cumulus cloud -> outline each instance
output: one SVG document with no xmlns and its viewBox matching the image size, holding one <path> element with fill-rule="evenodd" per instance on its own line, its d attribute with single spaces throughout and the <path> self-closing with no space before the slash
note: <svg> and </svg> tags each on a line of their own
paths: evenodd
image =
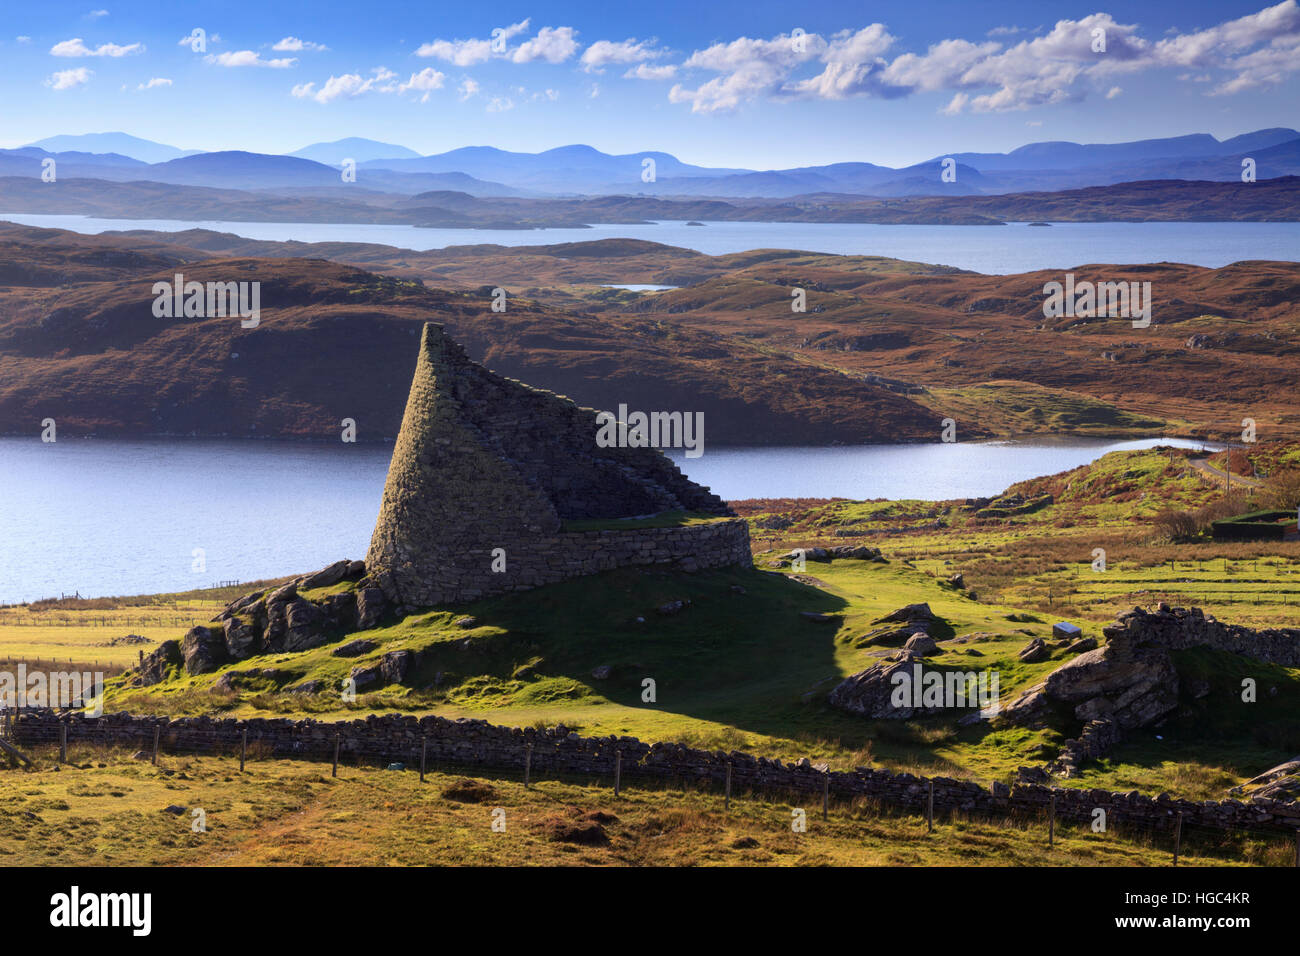
<svg viewBox="0 0 1300 956">
<path fill-rule="evenodd" d="M 55 90 L 61 90 L 73 88 L 86 83 L 93 74 L 91 70 L 84 67 L 54 72 L 44 83 Z"/>
<path fill-rule="evenodd" d="M 693 112 L 710 112 L 735 108 L 744 102 L 777 93 L 795 68 L 819 55 L 827 48 L 826 41 L 814 33 L 795 37 L 783 34 L 769 40 L 742 37 L 728 43 L 718 43 L 690 55 L 682 66 L 686 69 L 711 71 L 720 75 L 693 89 L 679 83 L 670 88 L 669 99 L 675 103 L 690 103 Z"/>
<path fill-rule="evenodd" d="M 417 91 L 421 93 L 420 102 L 428 102 L 431 91 L 444 87 L 444 74 L 428 66 L 418 73 L 412 73 L 407 82 L 399 84 L 397 92 Z"/>
<path fill-rule="evenodd" d="M 481 90 L 480 84 L 471 78 L 466 77 L 462 82 L 458 88 L 458 92 L 460 100 L 465 101 L 478 94 Z"/>
<path fill-rule="evenodd" d="M 373 68 L 368 77 L 355 72 L 332 76 L 318 86 L 314 80 L 291 87 L 291 95 L 297 98 L 311 99 L 320 104 L 327 104 L 339 99 L 353 98 L 370 93 L 385 94 L 420 93 L 419 102 L 427 102 L 432 91 L 443 88 L 445 81 L 444 74 L 430 67 L 411 74 L 406 81 L 399 81 L 397 73 L 385 67 Z"/>
<path fill-rule="evenodd" d="M 571 27 L 564 26 L 555 28 L 543 27 L 535 37 L 520 44 L 515 50 L 511 57 L 514 63 L 527 63 L 541 60 L 553 64 L 561 63 L 573 56 L 577 50 L 576 31 Z"/>
<path fill-rule="evenodd" d="M 493 54 L 493 38 L 470 38 L 453 40 L 439 39 L 422 44 L 415 52 L 416 56 L 441 59 L 459 66 L 468 66 L 488 60 Z M 527 19 L 500 29 L 500 33 L 493 33 L 503 54 L 507 52 L 509 40 L 527 30 L 531 20 Z"/>
<path fill-rule="evenodd" d="M 644 62 L 664 56 L 664 51 L 655 49 L 655 40 L 638 41 L 634 37 L 618 42 L 603 40 L 591 44 L 582 54 L 580 62 L 584 71 L 590 73 L 603 73 L 605 68 L 613 63 L 619 65 Z"/>
<path fill-rule="evenodd" d="M 989 38 L 1035 33 L 1018 40 L 949 38 L 933 44 L 924 52 L 895 51 L 896 40 L 881 23 L 828 36 L 810 34 L 767 39 L 742 37 L 694 51 L 676 71 L 694 74 L 695 83 L 677 82 L 668 93 L 671 102 L 689 104 L 693 112 L 729 110 L 758 99 L 840 99 L 859 96 L 892 98 L 930 92 L 951 92 L 943 113 L 1019 110 L 1079 100 L 1092 93 L 1112 98 L 1123 92 L 1114 79 L 1144 71 L 1172 67 L 1219 74 L 1212 95 L 1227 95 L 1249 89 L 1276 86 L 1300 70 L 1300 7 L 1295 0 L 1285 0 L 1254 13 L 1193 32 L 1172 31 L 1156 42 L 1143 37 L 1137 24 L 1120 23 L 1107 12 L 1057 21 L 1049 30 L 1023 31 L 1016 26 L 990 29 Z M 624 76 L 658 80 L 674 74 L 643 62 Z"/>
<path fill-rule="evenodd" d="M 279 69 L 292 68 L 297 62 L 297 58 L 281 58 L 265 59 L 257 52 L 250 50 L 224 52 L 219 54 L 210 54 L 205 57 L 205 62 L 211 63 L 224 67 L 262 67 Z"/>
<path fill-rule="evenodd" d="M 137 91 L 173 86 L 173 82 L 170 78 L 154 77 L 143 83 L 136 86 Z"/>
<path fill-rule="evenodd" d="M 272 46 L 272 51 L 283 52 L 322 51 L 329 51 L 328 47 L 322 44 L 304 40 L 293 36 L 286 36 Z"/>
<path fill-rule="evenodd" d="M 623 74 L 624 78 L 648 80 L 664 80 L 673 78 L 677 72 L 677 67 L 671 64 L 655 65 L 642 63 L 633 68 L 628 70 Z"/>
<path fill-rule="evenodd" d="M 142 43 L 135 43 L 124 46 L 112 43 L 105 43 L 93 48 L 87 46 L 81 38 L 72 38 L 55 44 L 49 51 L 51 55 L 62 57 L 107 57 L 116 58 L 143 52 L 145 48 Z"/>
<path fill-rule="evenodd" d="M 512 109 L 514 105 L 513 101 L 507 97 L 493 97 L 488 104 L 486 108 L 487 112 L 503 112 Z"/>
</svg>

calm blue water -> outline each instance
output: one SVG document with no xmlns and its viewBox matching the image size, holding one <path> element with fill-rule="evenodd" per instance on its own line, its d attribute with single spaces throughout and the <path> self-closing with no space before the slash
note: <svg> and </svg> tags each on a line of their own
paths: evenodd
<svg viewBox="0 0 1300 956">
<path fill-rule="evenodd" d="M 63 440 L 46 445 L 37 438 L 0 438 L 0 604 L 74 592 L 94 596 L 164 592 L 311 571 L 338 559 L 363 557 L 380 503 L 391 447 L 270 441 L 143 440 Z M 995 494 L 1014 482 L 1075 467 L 1112 450 L 1152 446 L 1162 441 L 1104 442 L 1071 440 L 818 448 L 708 449 L 697 459 L 672 456 L 688 475 L 728 499 L 793 496 L 944 499 Z M 202 549 L 203 567 L 195 569 L 195 549 Z"/>
<path fill-rule="evenodd" d="M 637 225 L 597 225 L 587 229 L 491 230 L 430 228 L 396 225 L 99 219 L 79 216 L 0 213 L 0 220 L 92 234 L 113 230 L 179 231 L 192 228 L 208 229 L 260 240 L 316 242 L 369 242 L 422 251 L 466 244 L 537 245 L 618 237 L 645 239 L 716 255 L 762 248 L 784 248 L 827 253 L 874 255 L 953 266 L 988 274 L 1007 274 L 1046 269 L 1062 269 L 1092 263 L 1145 263 L 1167 261 L 1214 267 L 1249 259 L 1300 261 L 1300 223 L 1058 223 L 1046 228 L 1019 223 L 1002 226 L 897 225 L 823 223 L 708 222 L 702 229 L 679 221 Z"/>
</svg>

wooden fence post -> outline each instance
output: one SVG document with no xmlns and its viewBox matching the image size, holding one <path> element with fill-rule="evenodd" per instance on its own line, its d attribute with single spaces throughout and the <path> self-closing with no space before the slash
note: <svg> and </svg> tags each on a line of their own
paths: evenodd
<svg viewBox="0 0 1300 956">
<path fill-rule="evenodd" d="M 731 801 L 732 779 L 732 762 L 729 760 L 726 766 L 725 791 L 725 797 L 724 808 L 729 811 Z M 1300 829 L 1297 832 L 1297 851 L 1300 855 Z"/>
<path fill-rule="evenodd" d="M 1056 796 L 1053 792 L 1050 799 L 1049 816 L 1049 847 L 1054 846 L 1054 834 L 1056 811 Z"/>
<path fill-rule="evenodd" d="M 1179 811 L 1176 816 L 1174 841 L 1173 860 L 1173 865 L 1177 867 L 1179 857 L 1183 816 L 1182 811 Z"/>
<path fill-rule="evenodd" d="M 615 774 L 614 793 L 615 797 L 619 797 L 621 790 L 621 770 L 622 754 L 621 750 L 616 750 L 615 757 Z"/>
<path fill-rule="evenodd" d="M 340 739 L 340 735 L 336 732 L 333 762 L 332 777 L 337 777 L 338 764 L 339 760 Z"/>
<path fill-rule="evenodd" d="M 247 728 L 245 727 L 242 732 L 241 737 L 240 773 L 243 773 L 245 768 L 247 737 Z"/>
<path fill-rule="evenodd" d="M 427 737 L 422 737 L 420 764 L 420 781 L 422 784 L 425 780 L 427 753 Z"/>
<path fill-rule="evenodd" d="M 152 764 L 156 766 L 160 743 L 160 725 L 156 724 L 154 730 L 153 748 L 152 759 Z M 242 762 L 241 764 L 241 771 L 242 769 Z"/>
<path fill-rule="evenodd" d="M 524 782 L 525 788 L 530 788 L 530 783 L 531 762 L 533 750 L 533 744 L 530 742 L 525 745 Z"/>
<path fill-rule="evenodd" d="M 828 820 L 829 802 L 829 769 L 823 773 L 823 821 Z"/>
<path fill-rule="evenodd" d="M 933 780 L 929 780 L 927 789 L 928 793 L 927 800 L 927 832 L 933 832 L 933 818 L 934 796 L 933 792 L 934 788 Z"/>
</svg>

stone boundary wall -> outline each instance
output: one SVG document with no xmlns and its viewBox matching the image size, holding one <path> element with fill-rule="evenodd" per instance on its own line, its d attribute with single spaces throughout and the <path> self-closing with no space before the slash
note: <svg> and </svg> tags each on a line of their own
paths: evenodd
<svg viewBox="0 0 1300 956">
<path fill-rule="evenodd" d="M 731 764 L 733 787 L 806 793 L 815 805 L 826 783 L 835 799 L 870 798 L 892 806 L 924 811 L 928 798 L 928 783 L 933 783 L 936 812 L 978 812 L 999 816 L 1045 813 L 1054 796 L 1059 819 L 1090 824 L 1096 807 L 1106 810 L 1108 827 L 1127 824 L 1168 830 L 1180 811 L 1185 824 L 1225 830 L 1248 829 L 1294 832 L 1300 829 L 1300 803 L 1260 798 L 1248 800 L 1192 801 L 1092 789 L 1056 788 L 1035 784 L 995 785 L 989 790 L 973 782 L 864 768 L 822 774 L 805 760 L 789 763 L 738 752 L 706 751 L 669 743 L 647 744 L 633 737 L 583 737 L 564 728 L 509 728 L 478 720 L 388 715 L 334 723 L 313 720 L 177 718 L 107 714 L 98 718 L 41 711 L 15 716 L 12 739 L 19 746 L 58 744 L 61 725 L 68 728 L 68 744 L 114 745 L 147 749 L 152 747 L 155 726 L 161 729 L 161 749 L 168 753 L 237 753 L 245 729 L 250 744 L 278 757 L 332 761 L 337 735 L 342 756 L 376 762 L 400 761 L 418 767 L 422 739 L 427 740 L 429 762 L 522 772 L 527 746 L 532 744 L 532 775 L 613 775 L 616 752 L 621 751 L 624 778 L 723 784 Z"/>
<path fill-rule="evenodd" d="M 1103 629 L 1108 644 L 1126 649 L 1146 645 L 1163 647 L 1174 651 L 1205 647 L 1287 667 L 1300 667 L 1300 628 L 1253 629 L 1245 626 L 1226 624 L 1206 614 L 1199 608 L 1171 607 L 1163 602 L 1153 613 L 1136 607 Z"/>
<path fill-rule="evenodd" d="M 576 577 L 592 575 L 620 567 L 669 564 L 686 571 L 735 566 L 752 567 L 748 524 L 744 519 L 732 518 L 675 527 L 560 532 L 544 536 L 513 536 L 499 543 L 505 549 L 506 571 L 492 573 L 493 545 L 461 552 L 455 562 L 440 566 L 435 579 L 425 586 L 436 593 L 420 595 L 429 604 L 458 603 L 504 592 L 526 590 Z M 390 586 L 382 573 L 376 576 L 386 592 L 409 598 L 405 588 Z"/>
</svg>

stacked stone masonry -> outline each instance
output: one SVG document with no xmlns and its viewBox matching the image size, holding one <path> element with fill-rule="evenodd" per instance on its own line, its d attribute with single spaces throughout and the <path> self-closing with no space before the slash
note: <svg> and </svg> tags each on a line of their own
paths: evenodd
<svg viewBox="0 0 1300 956">
<path fill-rule="evenodd" d="M 1193 801 L 1092 789 L 1056 788 L 1035 784 L 981 786 L 973 782 L 864 768 L 822 774 L 805 760 L 789 763 L 738 752 L 706 751 L 669 743 L 647 744 L 633 737 L 583 737 L 564 728 L 510 728 L 476 720 L 388 715 L 338 723 L 282 719 L 168 718 L 110 714 L 98 718 L 41 711 L 17 715 L 13 726 L 15 743 L 26 747 L 57 744 L 62 726 L 68 727 L 68 743 L 135 748 L 151 747 L 156 726 L 164 753 L 236 753 L 246 729 L 249 746 L 273 757 L 329 761 L 333 757 L 336 737 L 345 761 L 404 762 L 417 766 L 424 740 L 430 764 L 521 771 L 530 744 L 533 775 L 607 776 L 612 774 L 616 753 L 621 752 L 621 772 L 626 778 L 723 784 L 730 764 L 736 789 L 779 790 L 818 799 L 825 783 L 834 799 L 866 798 L 917 811 L 925 807 L 932 782 L 937 813 L 1043 814 L 1054 799 L 1058 819 L 1091 824 L 1097 807 L 1106 810 L 1108 825 L 1170 828 L 1180 812 L 1185 825 L 1223 829 L 1300 830 L 1300 802 L 1255 798 L 1245 801 Z"/>
<path fill-rule="evenodd" d="M 475 363 L 435 325 L 426 325 L 401 429 L 394 449 L 379 515 L 365 562 L 369 572 L 393 604 L 427 606 L 466 601 L 629 565 L 669 564 L 688 569 L 751 563 L 747 528 L 720 498 L 683 476 L 671 460 L 653 447 L 599 447 L 597 413 L 554 394 L 500 377 Z M 637 518 L 674 511 L 700 513 L 733 520 L 657 529 L 637 528 L 582 533 L 565 531 L 564 522 Z"/>
</svg>

